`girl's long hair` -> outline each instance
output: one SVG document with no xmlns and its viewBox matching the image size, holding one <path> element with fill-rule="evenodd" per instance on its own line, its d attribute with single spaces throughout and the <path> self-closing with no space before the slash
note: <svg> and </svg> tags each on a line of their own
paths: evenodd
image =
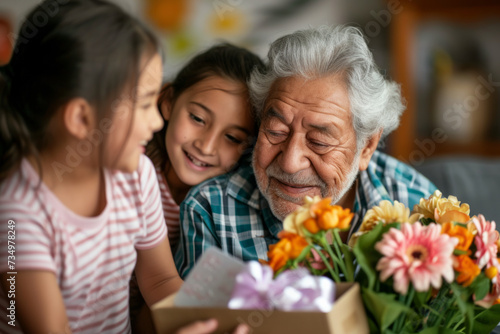
<svg viewBox="0 0 500 334">
<path fill-rule="evenodd" d="M 20 29 L 11 60 L 6 66 L 0 68 L 0 182 L 6 178 L 19 167 L 21 160 L 28 155 L 38 156 L 39 152 L 57 139 L 57 134 L 49 133 L 48 126 L 55 113 L 73 98 L 83 98 L 95 108 L 97 129 L 104 136 L 110 126 L 102 126 L 104 120 L 112 121 L 113 117 L 113 106 L 117 105 L 126 89 L 136 87 L 144 59 L 152 56 L 158 51 L 158 43 L 156 37 L 146 26 L 114 4 L 101 0 L 73 0 L 63 2 L 59 0 L 45 0 L 38 5 L 26 18 Z"/>
</svg>

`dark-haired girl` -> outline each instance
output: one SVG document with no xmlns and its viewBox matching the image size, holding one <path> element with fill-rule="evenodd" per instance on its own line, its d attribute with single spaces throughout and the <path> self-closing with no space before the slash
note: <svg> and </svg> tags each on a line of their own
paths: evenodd
<svg viewBox="0 0 500 334">
<path fill-rule="evenodd" d="M 227 172 L 234 166 L 256 137 L 257 124 L 249 99 L 247 84 L 251 71 L 255 68 L 262 68 L 263 64 L 259 57 L 245 49 L 228 44 L 219 44 L 194 57 L 178 74 L 172 82 L 164 86 L 160 94 L 158 105 L 165 122 L 163 129 L 157 133 L 147 148 L 147 153 L 155 163 L 162 196 L 162 202 L 171 245 L 173 249 L 179 240 L 179 205 L 185 197 L 190 188 L 210 178 Z"/>
</svg>

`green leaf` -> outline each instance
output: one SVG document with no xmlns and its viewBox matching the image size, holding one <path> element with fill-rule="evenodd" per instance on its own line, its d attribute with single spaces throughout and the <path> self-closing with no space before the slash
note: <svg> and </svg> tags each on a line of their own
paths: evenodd
<svg viewBox="0 0 500 334">
<path fill-rule="evenodd" d="M 304 248 L 299 255 L 294 261 L 297 264 L 302 262 L 309 253 L 312 247 L 313 246 L 309 245 L 305 247 Z"/>
<path fill-rule="evenodd" d="M 432 291 L 430 288 L 428 291 L 422 292 L 415 292 L 415 296 L 414 300 L 416 307 L 420 308 L 427 304 L 431 296 Z"/>
<path fill-rule="evenodd" d="M 379 241 L 383 232 L 383 224 L 378 224 L 369 232 L 361 235 L 354 246 L 353 251 L 356 257 L 357 262 L 360 267 L 365 273 L 368 279 L 368 284 L 370 289 L 373 289 L 377 278 L 377 273 L 375 269 L 376 264 L 381 256 L 378 252 L 374 250 L 375 243 Z"/>
<path fill-rule="evenodd" d="M 395 300 L 396 294 L 376 293 L 369 289 L 362 288 L 362 295 L 365 306 L 378 324 L 379 328 L 379 332 L 384 332 L 398 317 L 406 312 L 410 312 L 413 311 L 403 304 Z"/>
<path fill-rule="evenodd" d="M 469 288 L 472 290 L 475 295 L 475 299 L 478 300 L 482 300 L 488 293 L 490 289 L 490 279 L 489 279 L 482 273 L 478 276 L 477 276 L 470 286 Z"/>
<path fill-rule="evenodd" d="M 489 333 L 495 328 L 500 321 L 500 303 L 487 309 L 485 309 L 477 314 L 474 319 L 474 327 L 472 333 L 476 334 Z"/>
<path fill-rule="evenodd" d="M 347 280 L 348 281 L 354 281 L 354 256 L 353 252 L 349 246 L 345 244 L 341 244 L 340 247 L 342 252 L 344 256 L 344 262 L 346 266 L 346 273 L 344 273 Z"/>
<path fill-rule="evenodd" d="M 457 249 L 456 248 L 453 252 L 453 255 L 457 256 L 462 255 L 467 255 L 468 253 L 468 251 L 461 250 Z"/>
<path fill-rule="evenodd" d="M 428 225 L 432 223 L 435 223 L 435 220 L 432 218 L 421 218 L 420 221 L 423 225 Z"/>
<path fill-rule="evenodd" d="M 454 296 L 456 296 L 455 300 L 461 313 L 465 316 L 465 333 L 469 334 L 473 333 L 472 332 L 474 321 L 474 308 L 473 304 L 468 303 L 465 294 L 462 293 L 464 289 L 459 285 L 453 282 L 450 286 L 453 292 Z"/>
<path fill-rule="evenodd" d="M 453 330 L 454 329 L 439 327 L 430 327 L 432 328 L 427 328 L 417 333 L 422 334 L 460 334 L 461 332 Z"/>
<path fill-rule="evenodd" d="M 371 333 L 375 333 L 379 332 L 379 328 L 377 324 L 374 319 L 370 317 L 370 314 L 367 314 L 367 318 L 369 327 L 369 332 Z"/>
</svg>

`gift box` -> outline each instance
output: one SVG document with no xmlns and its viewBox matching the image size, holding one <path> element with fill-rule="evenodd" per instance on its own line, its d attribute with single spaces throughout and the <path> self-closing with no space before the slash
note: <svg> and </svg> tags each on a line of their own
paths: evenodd
<svg viewBox="0 0 500 334">
<path fill-rule="evenodd" d="M 360 294 L 360 286 L 356 283 L 337 283 L 335 289 L 335 301 L 330 312 L 288 311 L 257 309 L 230 309 L 226 306 L 234 286 L 234 277 L 244 264 L 240 261 L 229 257 L 216 250 L 210 249 L 199 261 L 190 274 L 179 292 L 160 301 L 152 306 L 152 313 L 157 332 L 161 334 L 168 333 L 175 333 L 178 329 L 195 321 L 213 318 L 218 319 L 219 327 L 215 333 L 231 333 L 239 323 L 246 323 L 254 334 L 275 333 L 300 334 L 304 333 L 327 334 L 369 333 L 367 320 Z"/>
</svg>

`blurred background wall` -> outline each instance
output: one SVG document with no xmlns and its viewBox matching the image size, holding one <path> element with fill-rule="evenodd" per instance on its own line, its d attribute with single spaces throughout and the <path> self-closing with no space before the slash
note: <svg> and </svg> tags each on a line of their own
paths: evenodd
<svg viewBox="0 0 500 334">
<path fill-rule="evenodd" d="M 500 2 L 495 0 L 359 0 L 355 1 L 341 0 L 112 0 L 133 14 L 149 22 L 161 37 L 165 58 L 164 79 L 169 80 L 192 55 L 219 41 L 228 41 L 250 49 L 264 57 L 271 42 L 281 36 L 299 29 L 326 24 L 347 24 L 359 27 L 365 34 L 381 72 L 400 83 L 407 107 L 399 129 L 380 145 L 381 149 L 418 168 L 426 168 L 426 163 L 436 158 L 472 157 L 488 164 L 494 159 L 500 159 Z M 24 16 L 40 0 L 0 0 L 0 63 L 9 61 L 12 45 Z M 481 171 L 480 166 L 474 164 L 475 178 L 486 175 L 485 185 L 500 186 L 500 164 L 489 168 L 487 173 Z M 437 168 L 445 164 L 447 160 L 436 164 Z M 435 183 L 442 181 L 442 177 L 436 177 Z"/>
<path fill-rule="evenodd" d="M 408 105 L 399 130 L 381 145 L 382 149 L 413 165 L 421 164 L 430 157 L 447 154 L 472 154 L 484 156 L 500 156 L 500 101 L 498 93 L 500 78 L 500 4 L 494 0 L 465 1 L 433 0 L 360 0 L 356 1 L 340 0 L 112 0 L 133 14 L 149 22 L 161 37 L 165 56 L 164 79 L 169 80 L 192 55 L 217 42 L 228 41 L 248 48 L 264 57 L 271 41 L 295 30 L 323 24 L 348 24 L 358 26 L 365 34 L 380 70 L 400 83 Z M 24 15 L 40 0 L 1 0 L 0 5 L 0 63 L 6 63 Z"/>
</svg>

